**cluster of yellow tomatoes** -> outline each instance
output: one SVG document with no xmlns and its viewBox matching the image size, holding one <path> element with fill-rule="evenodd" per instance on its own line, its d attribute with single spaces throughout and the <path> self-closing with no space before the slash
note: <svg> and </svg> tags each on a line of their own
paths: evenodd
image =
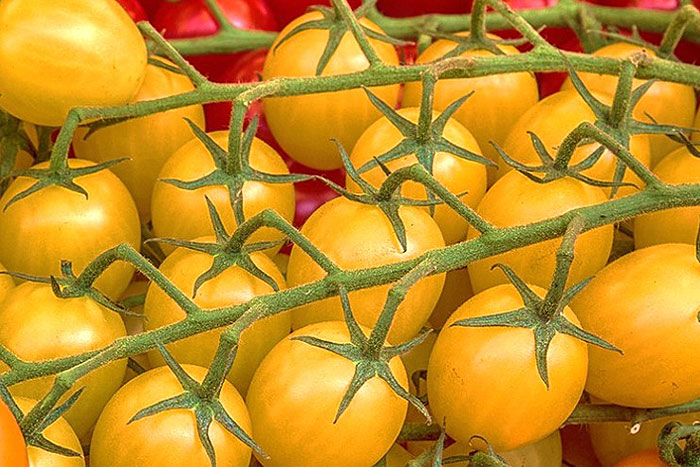
<svg viewBox="0 0 700 467">
<path fill-rule="evenodd" d="M 595 277 L 563 312 L 566 319 L 621 350 L 622 354 L 588 345 L 567 334 L 556 334 L 547 352 L 548 386 L 537 371 L 532 328 L 452 326 L 456 321 L 522 309 L 524 300 L 495 263 L 507 265 L 542 298 L 553 277 L 559 240 L 547 241 L 474 262 L 467 269 L 424 278 L 408 291 L 393 320 L 387 342 L 397 345 L 413 339 L 427 324 L 440 330 L 409 353 L 388 364 L 398 384 L 427 399 L 430 412 L 454 442 L 444 455 L 468 454 L 477 435 L 514 465 L 561 466 L 559 429 L 587 390 L 593 400 L 640 408 L 672 406 L 700 397 L 697 356 L 700 352 L 700 269 L 694 247 L 700 208 L 682 208 L 641 216 L 624 228 L 633 231 L 635 250 L 608 264 L 616 231 L 612 224 L 585 233 L 578 239 L 568 285 Z M 76 276 L 101 253 L 121 243 L 141 248 L 142 225 L 151 225 L 154 237 L 216 242 L 206 198 L 214 204 L 229 234 L 236 226 L 228 188 L 216 184 L 189 191 L 169 182 L 198 180 L 219 168 L 210 143 L 227 148 L 227 130 L 195 137 L 189 126 L 206 127 L 202 105 L 192 105 L 96 129 L 78 128 L 68 166 L 76 170 L 124 156 L 131 160 L 73 180 L 87 195 L 54 184 L 14 201 L 38 180 L 27 175 L 14 179 L 0 200 L 0 261 L 6 270 L 39 277 L 71 275 L 60 262 L 68 259 Z M 244 331 L 219 400 L 230 416 L 266 453 L 255 455 L 264 466 L 371 466 L 383 459 L 390 466 L 403 466 L 427 444 L 394 445 L 403 423 L 421 417 L 379 377 L 364 383 L 337 422 L 335 416 L 356 369 L 356 362 L 293 338 L 305 335 L 343 344 L 351 342 L 340 300 L 333 297 L 260 320 Z M 0 67 L 0 109 L 23 121 L 20 129 L 36 146 L 38 125 L 61 126 L 72 107 L 111 106 L 144 101 L 195 91 L 193 83 L 164 59 L 150 64 L 141 32 L 114 0 L 0 1 L 0 63 L 14 65 Z M 534 166 L 539 161 L 528 132 L 535 132 L 551 155 L 577 124 L 597 117 L 568 81 L 559 92 L 540 100 L 534 74 L 524 72 L 437 82 L 434 97 L 434 117 L 459 98 L 474 93 L 445 124 L 441 136 L 450 143 L 494 161 L 493 167 L 442 150 L 435 153 L 430 171 L 439 182 L 496 227 L 524 225 L 609 200 L 610 190 L 567 177 L 540 184 L 506 165 L 490 142 L 496 142 L 514 161 Z M 93 467 L 207 466 L 210 461 L 199 437 L 194 412 L 178 408 L 132 421 L 138 412 L 184 392 L 158 349 L 133 358 L 144 372 L 136 375 L 123 360 L 113 361 L 77 381 L 62 400 L 82 389 L 77 402 L 42 433 L 49 441 L 78 453 L 73 458 L 29 445 L 29 466 L 84 466 L 83 446 L 88 448 Z M 133 280 L 133 266 L 116 262 L 97 279 L 94 287 L 114 301 L 146 294 L 141 316 L 120 316 L 87 297 L 58 298 L 49 282 L 0 277 L 0 345 L 22 362 L 44 362 L 102 349 L 129 335 L 157 329 L 186 319 L 186 312 L 156 284 Z M 343 166 L 334 138 L 348 151 L 351 162 L 368 184 L 379 187 L 388 175 L 371 161 L 400 144 L 418 123 L 421 83 L 371 88 L 371 92 L 397 113 L 383 116 L 362 89 L 263 100 L 264 112 L 275 139 L 292 159 L 316 170 L 333 170 Z M 380 266 L 416 258 L 431 250 L 478 237 L 480 233 L 447 206 L 401 206 L 398 213 L 406 229 L 406 249 L 402 248 L 390 221 L 380 207 L 340 197 L 323 204 L 301 227 L 301 233 L 336 265 L 346 270 Z M 198 279 L 213 265 L 209 253 L 165 245 L 159 272 L 205 310 L 245 303 L 257 296 L 274 293 L 272 286 L 239 266 L 232 266 L 193 292 Z M 307 29 L 280 40 L 297 27 L 322 17 L 313 11 L 288 24 L 268 53 L 262 78 L 313 76 L 329 36 L 325 29 Z M 700 182 L 700 159 L 689 149 L 663 135 L 633 135 L 629 151 L 663 181 L 672 184 Z M 636 119 L 686 127 L 697 126 L 694 90 L 689 86 L 657 81 L 633 110 Z M 283 289 L 319 281 L 327 273 L 303 250 L 295 245 L 288 258 L 275 246 L 249 255 L 256 267 Z M 653 447 L 662 422 L 653 422 L 632 440 L 618 424 L 593 425 L 590 434 L 601 462 L 608 466 L 634 451 Z M 293 185 L 250 181 L 241 190 L 246 219 L 269 208 L 291 223 L 295 210 Z M 165 348 L 193 379 L 202 382 L 219 346 L 220 329 L 168 344 Z M 253 451 L 216 421 L 208 431 L 220 466 L 248 466 Z M 349 293 L 352 313 L 368 334 L 383 309 L 389 284 Z M 346 33 L 322 73 L 327 76 L 364 70 L 369 64 L 351 34 Z M 8 387 L 20 411 L 25 414 L 52 388 L 53 375 L 19 382 Z M 282 176 L 290 171 L 278 151 L 256 137 L 250 149 L 249 165 L 258 171 Z M 10 446 L 12 414 L 1 414 L 0 460 L 23 466 L 24 445 Z M 582 80 L 599 101 L 611 104 L 617 78 L 581 73 Z M 598 180 L 612 182 L 617 158 L 608 150 L 582 174 Z M 440 60 L 456 46 L 453 40 L 436 40 L 416 59 L 419 64 Z M 375 38 L 369 41 L 385 64 L 399 65 L 396 47 Z M 623 59 L 644 48 L 617 42 L 594 53 Z M 401 188 L 404 198 L 426 199 L 426 188 L 410 181 Z M 252 235 L 251 242 L 282 241 L 281 232 L 267 227 Z M 635 185 L 622 187 L 614 197 L 630 196 L 643 182 L 628 170 L 624 180 Z M 384 162 L 389 171 L 417 163 L 410 153 Z M 571 164 L 583 161 L 598 145 L 587 142 L 576 149 Z M 427 369 L 427 385 L 408 384 L 412 373 Z M 30 151 L 19 151 L 16 168 L 32 165 Z M 0 365 L 6 376 L 18 370 L 11 358 Z M 361 187 L 348 176 L 347 190 L 360 193 Z M 364 27 L 381 34 L 379 26 L 362 18 Z M 498 45 L 506 55 L 519 53 L 512 45 Z M 491 52 L 470 50 L 462 56 L 486 55 Z M 48 169 L 47 161 L 32 168 Z"/>
</svg>

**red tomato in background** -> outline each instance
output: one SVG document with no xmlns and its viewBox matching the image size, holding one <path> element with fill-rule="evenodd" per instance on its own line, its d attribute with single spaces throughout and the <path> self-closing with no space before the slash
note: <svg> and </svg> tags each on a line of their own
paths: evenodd
<svg viewBox="0 0 700 467">
<path fill-rule="evenodd" d="M 148 17 L 144 8 L 139 2 L 138 0 L 118 0 L 122 7 L 126 10 L 129 15 L 135 22 L 144 21 L 148 19 Z"/>
<path fill-rule="evenodd" d="M 283 27 L 293 20 L 305 13 L 310 6 L 319 5 L 330 6 L 330 0 L 266 0 L 270 8 L 273 12 L 280 26 Z M 349 4 L 353 9 L 359 7 L 363 0 L 349 0 Z M 398 0 L 402 1 L 406 0 Z"/>
<path fill-rule="evenodd" d="M 407 17 L 428 14 L 457 14 L 466 13 L 471 10 L 472 0 L 434 0 L 430 1 L 420 0 L 379 0 L 377 4 L 378 9 L 385 15 L 395 17 Z"/>
<path fill-rule="evenodd" d="M 149 17 L 153 15 L 163 1 L 164 0 L 140 0 L 140 2 Z"/>
<path fill-rule="evenodd" d="M 218 27 L 204 0 L 183 0 L 172 3 L 162 1 L 152 17 L 152 23 L 156 30 L 163 32 L 164 37 L 168 39 L 181 38 L 193 38 L 213 35 L 218 31 Z M 231 23 L 238 28 L 248 30 L 263 30 L 274 31 L 278 30 L 278 24 L 272 12 L 262 0 L 218 0 L 219 5 Z M 225 68 L 233 67 L 233 62 L 238 60 L 242 54 L 233 54 L 223 55 L 213 55 L 195 56 L 187 58 L 196 68 L 206 76 L 211 77 Z"/>
<path fill-rule="evenodd" d="M 334 191 L 324 182 L 317 180 L 311 180 L 295 184 L 295 191 L 296 207 L 294 221 L 296 227 L 300 228 L 311 214 L 323 204 L 339 195 Z M 285 158 L 291 173 L 300 173 L 316 175 L 320 175 L 329 180 L 343 187 L 345 186 L 345 169 L 340 169 L 323 172 L 306 167 L 286 157 Z"/>
</svg>

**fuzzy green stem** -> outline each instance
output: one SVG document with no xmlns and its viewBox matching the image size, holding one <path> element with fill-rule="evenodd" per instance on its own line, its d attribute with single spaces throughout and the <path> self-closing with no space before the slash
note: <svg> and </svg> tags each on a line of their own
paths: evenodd
<svg viewBox="0 0 700 467">
<path fill-rule="evenodd" d="M 358 21 L 346 0 L 332 0 L 332 4 L 336 12 L 346 24 L 353 35 L 363 53 L 368 60 L 370 69 L 381 66 L 383 62 L 369 41 L 367 35 Z"/>
<path fill-rule="evenodd" d="M 686 30 L 691 24 L 696 27 L 700 26 L 700 15 L 695 7 L 689 5 L 685 5 L 678 10 L 669 24 L 665 32 L 658 50 L 658 55 L 662 57 L 667 57 L 671 55 L 682 38 Z"/>
</svg>

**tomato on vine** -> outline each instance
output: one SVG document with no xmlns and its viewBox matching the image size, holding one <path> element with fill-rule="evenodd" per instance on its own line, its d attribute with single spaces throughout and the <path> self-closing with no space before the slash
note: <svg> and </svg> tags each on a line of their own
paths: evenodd
<svg viewBox="0 0 700 467">
<path fill-rule="evenodd" d="M 497 454 L 505 460 L 510 466 L 517 467 L 562 467 L 562 444 L 560 435 L 558 430 L 541 440 L 510 451 L 498 452 Z M 456 443 L 444 449 L 442 458 L 444 460 L 456 456 L 466 456 L 475 450 L 473 446 Z M 455 462 L 448 464 L 454 467 L 469 467 L 469 462 Z M 477 440 L 474 444 L 478 444 Z"/>
<path fill-rule="evenodd" d="M 265 0 L 274 13 L 280 25 L 284 27 L 293 20 L 301 16 L 307 12 L 308 8 L 317 5 L 331 6 L 331 0 Z M 354 9 L 360 6 L 362 2 L 361 0 L 348 0 L 349 5 Z"/>
<path fill-rule="evenodd" d="M 4 466 L 21 467 L 28 467 L 27 448 L 21 431 L 13 414 L 4 402 L 0 399 L 0 465 Z"/>
<path fill-rule="evenodd" d="M 145 21 L 149 18 L 144 8 L 138 0 L 117 0 L 122 6 L 132 19 L 134 22 Z"/>
<path fill-rule="evenodd" d="M 650 449 L 648 450 L 639 452 L 629 456 L 616 464 L 612 467 L 666 467 L 668 464 L 660 459 L 658 449 Z"/>
</svg>

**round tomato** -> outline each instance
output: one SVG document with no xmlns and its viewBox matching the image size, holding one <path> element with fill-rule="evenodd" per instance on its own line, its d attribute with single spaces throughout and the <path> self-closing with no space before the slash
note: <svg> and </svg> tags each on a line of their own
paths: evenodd
<svg viewBox="0 0 700 467">
<path fill-rule="evenodd" d="M 518 73 L 500 74 L 474 78 L 441 80 L 435 85 L 434 104 L 435 110 L 443 110 L 454 102 L 470 92 L 475 93 L 454 113 L 454 118 L 475 136 L 482 153 L 497 163 L 500 156 L 490 143 L 492 141 L 502 145 L 510 129 L 522 114 L 538 102 L 538 90 L 536 78 L 532 73 Z M 457 47 L 455 42 L 447 40 L 438 40 L 426 49 L 417 59 L 417 63 L 422 64 L 432 62 L 439 59 Z M 420 82 L 406 83 L 403 106 L 418 106 L 421 100 L 422 86 Z M 480 57 L 493 55 L 486 50 L 471 50 L 461 53 L 460 57 Z M 501 51 L 509 55 L 519 54 L 518 50 L 512 46 L 500 46 Z M 496 174 L 495 169 L 489 169 L 489 182 L 494 183 Z"/>
<path fill-rule="evenodd" d="M 316 5 L 323 5 L 328 6 L 331 4 L 330 0 L 267 0 L 267 2 L 277 18 L 280 25 L 284 26 L 305 13 L 309 7 Z M 360 6 L 362 2 L 361 0 L 349 0 L 348 3 L 354 9 Z"/>
<path fill-rule="evenodd" d="M 411 453 L 406 450 L 398 444 L 394 444 L 388 452 L 385 457 L 386 462 L 385 467 L 406 467 L 410 461 L 414 459 Z"/>
<path fill-rule="evenodd" d="M 503 149 L 512 159 L 525 164 L 535 166 L 540 165 L 541 161 L 534 148 L 529 132 L 535 133 L 542 141 L 550 156 L 554 158 L 559 146 L 570 132 L 585 121 L 594 122 L 596 117 L 593 112 L 574 89 L 553 94 L 539 102 L 524 113 L 511 129 L 503 145 Z M 606 149 L 594 165 L 581 173 L 597 180 L 606 181 L 613 181 L 618 158 L 614 153 Z M 646 166 L 650 166 L 650 140 L 648 135 L 636 135 L 630 138 L 629 151 Z M 600 146 L 595 143 L 580 145 L 573 154 L 570 165 L 580 162 L 593 153 Z M 642 181 L 628 168 L 625 172 L 624 180 L 642 188 Z M 499 162 L 499 177 L 513 170 L 502 158 Z M 617 193 L 618 197 L 633 193 L 636 189 L 632 187 L 621 187 Z M 606 104 L 611 102 L 609 96 L 600 94 L 595 96 Z"/>
<path fill-rule="evenodd" d="M 356 203 L 340 196 L 321 206 L 307 221 L 300 231 L 334 263 L 345 270 L 361 269 L 404 261 L 420 256 L 429 250 L 445 246 L 439 229 L 428 213 L 417 207 L 404 206 L 399 209 L 399 215 L 406 228 L 407 248 L 404 253 L 387 217 L 378 206 Z M 427 321 L 441 293 L 444 281 L 444 274 L 423 278 L 409 290 L 395 315 L 389 335 L 391 342 L 404 342 L 415 336 Z M 349 295 L 353 313 L 360 324 L 373 327 L 382 310 L 390 284 L 352 292 Z M 297 329 L 311 323 L 344 319 L 340 299 L 335 297 L 295 308 L 292 312 L 293 329 Z M 287 278 L 290 288 L 322 279 L 326 274 L 320 266 L 300 248 L 296 246 L 291 251 Z M 342 225 L 342 235 L 339 235 L 338 227 Z"/>
<path fill-rule="evenodd" d="M 512 171 L 499 180 L 486 194 L 477 209 L 478 214 L 497 227 L 509 227 L 528 224 L 563 214 L 574 209 L 604 203 L 607 198 L 601 189 L 568 177 L 561 178 L 542 184 L 531 180 L 517 171 Z M 500 263 L 510 266 L 524 281 L 543 287 L 549 287 L 555 267 L 557 251 L 561 242 L 560 238 L 520 248 L 471 263 L 468 268 L 473 290 L 477 293 L 495 285 L 508 282 L 504 273 L 499 269 L 492 269 L 495 264 Z M 567 285 L 573 285 L 589 277 L 605 266 L 612 248 L 614 228 L 611 224 L 583 233 L 575 244 L 575 255 L 567 281 Z M 479 232 L 470 227 L 467 239 L 479 237 Z"/>
<path fill-rule="evenodd" d="M 474 295 L 467 267 L 461 269 L 453 270 L 446 273 L 445 282 L 442 293 L 429 319 L 430 325 L 435 329 L 441 329 L 444 325 L 450 315 L 461 305 Z"/>
<path fill-rule="evenodd" d="M 666 462 L 662 461 L 659 457 L 658 449 L 654 448 L 654 449 L 645 450 L 632 455 L 617 463 L 614 467 L 667 467 Z"/>
<path fill-rule="evenodd" d="M 400 431 L 406 415 L 407 401 L 401 398 L 379 377 L 372 378 L 359 389 L 343 414 L 334 422 L 341 402 L 355 373 L 356 363 L 333 352 L 293 339 L 300 336 L 310 336 L 327 341 L 346 344 L 351 341 L 346 324 L 337 320 L 310 325 L 295 332 L 277 344 L 265 358 L 253 377 L 246 402 L 250 412 L 255 440 L 270 457 L 262 461 L 266 467 L 313 465 L 332 465 L 337 467 L 372 466 L 389 450 Z M 399 357 L 389 360 L 389 367 L 396 380 L 404 389 L 408 389 L 407 375 Z M 365 335 L 369 335 L 369 330 L 364 328 Z"/>
<path fill-rule="evenodd" d="M 695 244 L 698 231 L 700 215 L 700 207 L 687 207 L 660 211 L 637 217 L 634 224 L 634 237 L 636 249 L 640 249 L 649 246 L 664 243 L 680 243 Z M 700 183 L 700 158 L 695 156 L 684 146 L 674 151 L 659 162 L 653 172 L 664 182 L 677 185 L 691 183 Z"/>
<path fill-rule="evenodd" d="M 55 296 L 50 285 L 25 282 L 14 289 L 0 305 L 0 343 L 24 361 L 32 362 L 63 358 L 103 348 L 111 344 L 117 339 L 127 334 L 121 317 L 116 313 L 105 308 L 88 298 L 76 298 L 62 299 Z M 121 384 L 126 371 L 126 359 L 109 363 L 79 379 L 61 400 L 65 400 L 80 389 L 85 388 L 78 401 L 65 413 L 65 417 L 80 438 L 85 441 L 101 410 Z M 9 388 L 14 395 L 39 400 L 50 390 L 55 377 L 50 376 L 27 380 Z"/>
<path fill-rule="evenodd" d="M 140 375 L 123 386 L 112 398 L 102 412 L 95 428 L 90 449 L 90 466 L 97 467 L 186 467 L 211 465 L 198 434 L 196 417 L 192 409 L 171 409 L 130 422 L 133 417 L 142 410 L 184 393 L 181 385 L 168 367 L 160 367 Z M 235 467 L 248 467 L 252 450 L 215 420 L 211 422 L 208 432 L 216 454 L 217 465 Z M 219 399 L 223 408 L 238 425 L 248 434 L 252 432 L 249 414 L 241 396 L 231 384 L 224 382 Z M 200 383 L 204 379 L 207 369 L 191 365 L 183 365 L 184 371 Z"/>
<path fill-rule="evenodd" d="M 22 433 L 13 414 L 1 399 L 0 402 L 0 465 L 4 466 L 21 467 L 28 467 L 27 450 Z"/>
<path fill-rule="evenodd" d="M 700 266 L 696 258 L 694 246 L 679 244 L 662 244 L 635 251 L 615 261 L 602 270 L 572 302 L 572 307 L 583 324 L 583 328 L 620 349 L 624 354 L 604 350 L 591 346 L 589 372 L 586 389 L 592 395 L 615 404 L 640 408 L 669 406 L 687 402 L 700 396 L 700 382 L 696 376 L 700 370 L 700 363 L 694 357 L 700 350 L 700 324 L 697 317 L 700 306 Z"/>
<path fill-rule="evenodd" d="M 242 333 L 233 366 L 228 375 L 228 379 L 241 394 L 245 395 L 256 368 L 274 345 L 290 333 L 291 325 L 290 313 L 284 312 L 257 322 Z M 245 303 L 254 297 L 274 292 L 271 286 L 238 266 L 232 266 L 202 285 L 194 299 L 195 303 L 204 309 L 213 309 Z M 213 259 L 209 254 L 179 248 L 165 259 L 159 270 L 179 288 L 189 295 L 193 290 L 197 278 L 211 267 Z M 218 347 L 222 330 L 215 330 L 172 343 L 165 346 L 177 361 L 207 367 L 211 364 Z M 145 304 L 145 330 L 153 330 L 180 321 L 186 317 L 185 312 L 163 291 L 156 285 L 152 283 L 149 288 Z M 249 255 L 254 264 L 277 283 L 280 289 L 287 288 L 284 278 L 270 257 L 260 252 Z M 165 366 L 165 360 L 157 349 L 149 352 L 149 359 L 153 366 Z M 197 241 L 214 243 L 214 238 L 206 238 Z"/>
<path fill-rule="evenodd" d="M 155 235 L 160 238 L 173 238 L 189 240 L 199 237 L 214 234 L 205 198 L 208 197 L 214 204 L 228 232 L 232 233 L 236 226 L 228 189 L 222 185 L 208 186 L 194 190 L 182 189 L 161 181 L 167 179 L 188 181 L 200 179 L 215 170 L 216 166 L 213 158 L 200 140 L 196 138 L 189 141 L 167 160 L 160 173 L 153 192 L 151 210 L 152 221 Z M 244 184 L 242 191 L 243 209 L 246 220 L 266 209 L 273 209 L 290 223 L 294 215 L 294 190 L 292 184 L 276 184 L 251 181 Z M 270 174 L 289 174 L 287 166 L 277 152 L 261 140 L 255 138 L 252 144 L 249 161 L 252 168 Z M 282 240 L 283 235 L 278 231 L 271 228 L 263 228 L 250 237 L 250 242 Z M 210 133 L 209 135 L 220 147 L 226 148 L 228 144 L 228 131 Z M 174 248 L 168 245 L 163 245 L 165 252 L 171 252 Z M 273 255 L 279 250 L 278 246 L 268 252 Z"/>
<path fill-rule="evenodd" d="M 87 129 L 77 129 L 73 144 L 77 157 L 100 162 L 122 157 L 130 158 L 110 168 L 126 185 L 133 197 L 143 223 L 150 219 L 151 195 L 158 175 L 165 161 L 178 149 L 192 138 L 192 133 L 185 119 L 189 119 L 199 127 L 204 127 L 205 121 L 201 104 L 159 113 L 142 118 L 134 119 L 98 130 L 86 138 Z M 162 98 L 191 91 L 195 88 L 187 77 L 155 65 L 148 65 L 144 82 L 133 101 L 138 102 Z"/>
<path fill-rule="evenodd" d="M 15 65 L 2 67 L 0 71 L 0 107 L 20 119 L 46 126 L 61 126 L 71 108 L 79 106 L 105 106 L 126 104 L 136 93 L 144 77 L 147 60 L 145 43 L 134 23 L 120 5 L 112 0 L 68 0 L 57 2 L 50 0 L 8 0 L 0 3 L 0 62 Z"/>
<path fill-rule="evenodd" d="M 665 425 L 673 421 L 677 421 L 686 424 L 691 424 L 700 420 L 700 413 L 690 413 L 646 421 L 640 424 L 638 432 L 632 434 L 630 424 L 625 422 L 595 423 L 588 425 L 593 448 L 597 456 L 604 465 L 612 465 L 628 456 L 642 450 L 654 449 L 657 445 L 659 434 Z"/>
<path fill-rule="evenodd" d="M 146 12 L 143 7 L 138 0 L 117 0 L 120 4 L 130 16 L 134 22 L 145 21 L 148 19 Z"/>
<path fill-rule="evenodd" d="M 141 228 L 136 208 L 128 191 L 121 181 L 108 169 L 78 177 L 74 181 L 86 191 L 88 196 L 55 185 L 44 188 L 7 207 L 7 203 L 16 195 L 32 186 L 37 180 L 26 177 L 19 177 L 12 182 L 0 201 L 0 260 L 9 270 L 39 276 L 60 275 L 60 260 L 70 260 L 76 275 L 101 253 L 120 244 L 127 243 L 136 249 L 140 247 Z M 133 267 L 123 261 L 111 265 L 95 282 L 95 287 L 112 298 L 118 298 L 128 285 L 133 274 Z M 76 168 L 92 166 L 93 162 L 70 158 L 69 167 Z M 33 167 L 38 168 L 48 168 L 48 161 Z"/>
<path fill-rule="evenodd" d="M 15 286 L 15 282 L 11 276 L 7 274 L 0 274 L 0 304 L 4 299 Z M 4 272 L 8 270 L 0 263 L 0 272 Z"/>
<path fill-rule="evenodd" d="M 651 122 L 647 114 L 654 118 L 659 123 L 688 127 L 692 125 L 696 102 L 694 89 L 690 86 L 669 82 L 656 82 L 648 90 L 636 106 L 635 110 L 641 121 Z M 594 52 L 593 55 L 623 59 L 627 58 L 636 53 L 643 52 L 650 56 L 656 56 L 652 50 L 628 43 L 616 43 L 604 47 Z M 581 78 L 589 90 L 610 94 L 614 94 L 617 83 L 617 78 L 609 75 L 598 75 L 590 73 L 580 73 Z M 679 145 L 664 135 L 651 135 L 651 162 L 652 166 Z M 633 85 L 635 88 L 643 84 L 644 80 L 635 80 Z M 569 79 L 563 84 L 563 89 L 571 87 L 571 83 Z"/>
<path fill-rule="evenodd" d="M 330 139 L 336 139 L 349 151 L 366 128 L 381 115 L 361 88 L 343 91 L 279 98 L 268 98 L 263 100 L 265 114 L 272 133 L 281 146 L 294 160 L 314 169 L 327 170 L 343 167 L 337 146 Z M 284 42 L 279 42 L 296 27 L 321 18 L 321 12 L 310 12 L 290 23 L 280 34 L 270 50 L 264 65 L 263 78 L 267 80 L 278 77 L 313 77 L 329 36 L 329 31 L 320 29 L 309 29 L 294 35 Z M 346 32 L 323 72 L 324 76 L 364 71 L 370 65 L 351 33 Z M 373 39 L 369 40 L 381 59 L 387 64 L 398 65 L 399 61 L 397 53 L 393 45 Z M 399 85 L 392 85 L 372 89 L 378 97 L 394 108 L 398 100 Z M 361 24 L 378 33 L 382 32 L 378 26 L 366 19 L 362 19 Z"/>
<path fill-rule="evenodd" d="M 514 450 L 498 453 L 507 463 L 511 467 L 562 467 L 562 444 L 560 435 L 558 430 L 547 437 L 535 443 L 529 444 Z M 443 452 L 443 460 L 455 456 L 466 456 L 475 450 L 472 446 L 456 443 L 446 448 Z M 466 467 L 470 464 L 467 461 L 448 464 L 454 467 Z"/>
<path fill-rule="evenodd" d="M 213 35 L 220 29 L 206 4 L 206 0 L 182 0 L 177 2 L 162 1 L 152 17 L 153 26 L 168 39 L 187 38 L 193 38 Z M 216 0 L 219 6 L 228 20 L 234 27 L 245 30 L 263 30 L 274 31 L 278 30 L 278 23 L 264 0 Z M 213 77 L 220 70 L 230 67 L 233 62 L 237 62 L 241 54 L 217 54 L 187 57 L 188 61 L 206 76 Z"/>
<path fill-rule="evenodd" d="M 549 387 L 540 379 L 535 360 L 535 345 L 532 329 L 505 327 L 473 327 L 451 326 L 459 320 L 502 313 L 517 310 L 523 306 L 523 299 L 512 285 L 504 284 L 487 290 L 476 295 L 455 311 L 441 331 L 430 357 L 427 382 L 429 403 L 436 420 L 443 420 L 447 434 L 458 442 L 468 444 L 474 435 L 484 437 L 496 451 L 510 451 L 538 441 L 554 433 L 576 407 L 584 388 L 588 360 L 586 343 L 566 334 L 558 333 L 552 340 L 547 352 Z M 567 306 L 563 312 L 565 317 L 577 326 L 579 321 Z M 533 286 L 533 291 L 542 298 L 546 294 L 546 290 Z"/>
<path fill-rule="evenodd" d="M 85 467 L 85 461 L 80 441 L 75 433 L 67 421 L 63 417 L 59 417 L 41 433 L 45 438 L 61 447 L 66 448 L 81 455 L 78 457 L 72 457 L 50 452 L 39 447 L 33 446 L 27 446 L 27 452 L 30 467 Z M 23 413 L 28 413 L 36 404 L 35 400 L 19 397 L 16 401 Z M 14 467 L 17 464 L 8 464 L 6 465 Z"/>
<path fill-rule="evenodd" d="M 432 172 L 436 180 L 453 193 L 465 193 L 459 198 L 467 205 L 473 207 L 477 205 L 486 191 L 486 166 L 478 162 L 467 160 L 448 152 L 441 151 L 435 153 L 432 165 Z M 386 117 L 382 117 L 370 126 L 358 140 L 350 156 L 353 166 L 358 169 L 367 163 L 372 162 L 374 158 L 391 150 L 404 140 L 404 136 Z M 434 207 L 434 218 L 441 230 L 446 244 L 457 243 L 465 238 L 468 222 L 445 203 Z M 450 119 L 445 126 L 443 133 L 444 138 L 455 145 L 477 154 L 482 154 L 479 145 L 470 132 L 454 119 Z M 407 182 L 402 185 L 401 196 L 412 199 L 427 199 L 426 188 L 419 183 Z M 360 175 L 378 189 L 387 177 L 380 166 L 376 166 Z M 386 167 L 392 171 L 418 163 L 416 154 L 410 154 L 386 163 Z M 406 108 L 397 112 L 404 118 L 414 123 L 419 119 L 419 108 Z M 349 191 L 360 192 L 360 187 L 348 176 L 346 180 Z M 435 112 L 434 119 L 439 115 Z"/>
</svg>

